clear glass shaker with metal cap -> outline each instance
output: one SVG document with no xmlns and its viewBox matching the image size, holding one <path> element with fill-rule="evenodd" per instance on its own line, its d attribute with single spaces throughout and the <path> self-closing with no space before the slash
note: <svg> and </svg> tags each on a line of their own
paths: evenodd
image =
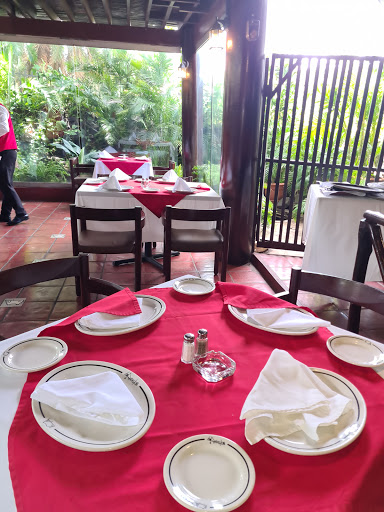
<svg viewBox="0 0 384 512">
<path fill-rule="evenodd" d="M 181 357 L 181 361 L 184 363 L 188 364 L 192 363 L 193 360 L 195 355 L 195 341 L 194 343 L 195 338 L 194 334 L 190 333 L 185 333 L 184 338 Z"/>
<path fill-rule="evenodd" d="M 207 330 L 205 329 L 199 329 L 197 338 L 196 342 L 195 357 L 199 357 L 205 355 L 208 350 L 208 341 Z"/>
</svg>

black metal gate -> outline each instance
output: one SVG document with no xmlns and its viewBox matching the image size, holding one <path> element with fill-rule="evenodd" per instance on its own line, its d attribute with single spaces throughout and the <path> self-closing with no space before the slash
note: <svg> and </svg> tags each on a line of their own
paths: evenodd
<svg viewBox="0 0 384 512">
<path fill-rule="evenodd" d="M 346 181 L 358 184 L 365 184 L 370 181 L 378 181 L 383 167 L 384 151 L 384 90 L 383 57 L 311 56 L 275 54 L 266 61 L 262 116 L 262 125 L 257 174 L 257 204 L 255 220 L 255 241 L 258 247 L 298 250 L 304 250 L 301 231 L 307 193 L 309 186 L 317 181 Z"/>
</svg>

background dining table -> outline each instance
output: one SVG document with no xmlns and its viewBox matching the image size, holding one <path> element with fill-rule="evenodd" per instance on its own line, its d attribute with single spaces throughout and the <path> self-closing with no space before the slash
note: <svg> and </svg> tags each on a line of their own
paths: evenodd
<svg viewBox="0 0 384 512">
<path fill-rule="evenodd" d="M 92 208 L 117 209 L 131 208 L 137 206 L 142 206 L 145 213 L 145 225 L 143 229 L 143 242 L 162 242 L 164 237 L 164 228 L 161 217 L 161 209 L 153 213 L 150 204 L 157 201 L 161 198 L 156 196 L 162 196 L 163 209 L 166 204 L 177 204 L 177 207 L 196 210 L 219 208 L 225 207 L 221 197 L 211 188 L 205 184 L 194 183 L 196 187 L 201 185 L 203 189 L 196 189 L 196 193 L 180 195 L 164 190 L 168 188 L 172 188 L 172 184 L 158 184 L 154 181 L 150 181 L 151 187 L 160 189 L 158 193 L 143 192 L 140 183 L 130 179 L 124 184 L 133 187 L 134 195 L 128 191 L 98 190 L 98 187 L 86 180 L 76 192 L 75 202 L 76 206 Z M 88 228 L 106 231 L 110 229 L 110 222 L 87 222 Z M 125 222 L 115 223 L 113 230 L 120 231 L 132 226 Z M 193 225 L 197 229 L 212 229 L 211 223 L 197 222 Z M 181 228 L 191 227 L 191 223 L 176 221 L 174 227 Z M 170 203 L 177 195 L 178 203 Z"/>
<path fill-rule="evenodd" d="M 96 178 L 100 175 L 109 175 L 114 169 L 119 168 L 128 175 L 136 175 L 148 178 L 154 175 L 151 158 L 145 159 L 146 160 L 128 157 L 115 157 L 108 159 L 100 159 L 96 160 L 93 174 L 93 178 Z"/>
<path fill-rule="evenodd" d="M 366 209 L 384 213 L 384 200 L 371 197 L 360 197 L 349 195 L 325 195 L 318 184 L 314 184 L 309 188 L 304 215 L 303 240 L 305 247 L 302 265 L 303 270 L 326 274 L 348 279 L 352 279 L 353 271 L 358 243 L 359 224 Z M 366 277 L 366 281 L 382 281 L 376 258 L 373 255 L 370 259 Z"/>
<path fill-rule="evenodd" d="M 7 512 L 79 511 L 132 510 L 136 512 L 165 512 L 186 510 L 168 493 L 163 480 L 163 465 L 169 451 L 183 439 L 199 434 L 223 436 L 240 445 L 250 457 L 256 470 L 256 483 L 250 498 L 238 509 L 245 512 L 284 511 L 382 511 L 384 501 L 383 476 L 384 437 L 382 430 L 384 395 L 383 377 L 372 369 L 353 366 L 334 357 L 326 348 L 326 340 L 333 333 L 345 332 L 333 326 L 305 336 L 290 336 L 267 332 L 241 322 L 230 313 L 218 288 L 208 295 L 192 296 L 177 293 L 170 282 L 138 293 L 156 296 L 164 301 L 167 309 L 159 320 L 141 330 L 116 336 L 93 337 L 81 334 L 73 325 L 50 326 L 41 333 L 62 338 L 68 345 L 68 353 L 59 365 L 82 360 L 95 360 L 118 364 L 139 375 L 152 390 L 156 404 L 155 418 L 148 432 L 134 444 L 117 451 L 95 453 L 76 450 L 59 443 L 43 432 L 32 415 L 30 393 L 49 369 L 28 375 L 0 369 L 0 397 L 3 411 L 0 426 L 0 473 L 1 509 Z M 332 371 L 346 378 L 361 391 L 367 406 L 367 421 L 361 435 L 342 450 L 320 456 L 308 457 L 279 451 L 263 441 L 251 446 L 244 437 L 244 422 L 238 419 L 244 402 L 275 347 L 288 351 L 293 357 L 307 365 Z M 223 351 L 236 362 L 236 370 L 233 376 L 217 383 L 208 383 L 188 365 L 180 362 L 183 336 L 186 332 L 196 333 L 200 327 L 208 330 L 209 348 Z M 238 294 L 276 303 L 276 308 L 284 303 L 280 300 L 252 288 L 233 284 Z M 0 347 L 5 350 L 15 341 L 37 335 L 35 331 L 1 342 Z"/>
</svg>

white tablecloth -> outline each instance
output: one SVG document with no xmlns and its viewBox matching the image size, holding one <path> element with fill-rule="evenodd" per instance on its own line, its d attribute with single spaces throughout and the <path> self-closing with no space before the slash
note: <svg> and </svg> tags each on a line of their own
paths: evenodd
<svg viewBox="0 0 384 512">
<path fill-rule="evenodd" d="M 154 173 L 151 161 L 146 161 L 131 175 L 136 175 L 141 176 L 145 178 L 149 178 L 150 176 L 154 176 Z M 101 160 L 97 160 L 94 167 L 93 178 L 97 178 L 100 175 L 109 175 L 111 171 Z M 118 162 L 115 167 L 117 168 L 119 167 Z"/>
<path fill-rule="evenodd" d="M 146 216 L 143 232 L 143 242 L 162 242 L 164 237 L 164 228 L 161 218 L 159 218 L 146 208 L 128 192 L 108 191 L 98 191 L 95 186 L 87 185 L 86 182 L 77 190 L 75 201 L 76 205 L 82 207 L 94 208 L 115 209 L 131 208 L 135 206 L 142 206 Z M 224 204 L 220 196 L 212 189 L 208 191 L 202 192 L 185 196 L 176 206 L 181 208 L 202 210 L 203 209 L 211 209 L 224 207 Z M 175 222 L 171 224 L 176 228 L 191 228 L 192 226 L 197 229 L 209 229 L 212 227 L 211 223 L 201 222 L 192 223 L 190 222 Z M 107 231 L 111 229 L 111 222 L 87 222 L 87 227 L 103 231 Z M 120 231 L 131 227 L 128 222 L 119 222 L 114 224 L 113 230 Z"/>
<path fill-rule="evenodd" d="M 334 195 L 326 196 L 321 192 L 319 185 L 312 185 L 309 190 L 304 217 L 303 240 L 305 248 L 302 266 L 304 270 L 327 274 L 352 280 L 353 271 L 357 249 L 359 224 L 366 210 L 378 211 L 384 214 L 384 201 L 368 197 L 359 197 Z M 366 281 L 382 281 L 375 255 L 373 251 L 368 267 Z"/>
</svg>

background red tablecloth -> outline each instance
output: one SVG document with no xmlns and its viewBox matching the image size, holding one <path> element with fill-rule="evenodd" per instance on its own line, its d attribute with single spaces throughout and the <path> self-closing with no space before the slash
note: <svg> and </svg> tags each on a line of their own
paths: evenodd
<svg viewBox="0 0 384 512">
<path fill-rule="evenodd" d="M 98 159 L 111 171 L 117 168 L 121 169 L 124 172 L 129 175 L 131 175 L 140 168 L 143 164 L 150 160 L 138 160 L 134 158 L 128 158 L 124 159 L 116 158 L 111 159 Z"/>
<path fill-rule="evenodd" d="M 176 443 L 190 436 L 203 433 L 220 435 L 231 439 L 244 448 L 253 461 L 256 472 L 256 483 L 252 495 L 239 511 L 266 512 L 335 512 L 371 512 L 384 510 L 384 428 L 384 382 L 373 370 L 356 367 L 338 360 L 329 353 L 325 344 L 329 331 L 323 328 L 313 335 L 296 337 L 271 334 L 243 324 L 231 315 L 218 290 L 207 296 L 191 297 L 166 289 L 153 289 L 145 291 L 166 301 L 167 310 L 161 319 L 145 329 L 129 334 L 106 338 L 82 335 L 71 325 L 47 328 L 44 333 L 61 338 L 68 344 L 69 352 L 60 364 L 81 360 L 100 360 L 122 365 L 140 376 L 150 387 L 156 400 L 156 416 L 147 434 L 135 444 L 111 453 L 91 453 L 74 450 L 55 441 L 39 428 L 32 414 L 30 396 L 37 383 L 49 370 L 30 374 L 22 394 L 9 439 L 10 468 L 18 512 L 77 512 L 81 511 L 104 512 L 108 510 L 140 512 L 165 512 L 186 510 L 170 496 L 163 482 L 162 469 L 167 454 Z M 244 422 L 239 420 L 242 404 L 275 347 L 289 351 L 292 356 L 308 365 L 328 369 L 346 377 L 361 391 L 367 404 L 368 418 L 364 431 L 354 443 L 336 453 L 315 457 L 292 455 L 277 450 L 263 441 L 251 447 L 244 437 Z M 235 376 L 216 384 L 206 383 L 190 366 L 180 362 L 183 336 L 187 331 L 197 333 L 198 328 L 208 328 L 209 349 L 220 349 L 237 362 Z M 266 294 L 253 290 L 262 298 Z"/>
</svg>

